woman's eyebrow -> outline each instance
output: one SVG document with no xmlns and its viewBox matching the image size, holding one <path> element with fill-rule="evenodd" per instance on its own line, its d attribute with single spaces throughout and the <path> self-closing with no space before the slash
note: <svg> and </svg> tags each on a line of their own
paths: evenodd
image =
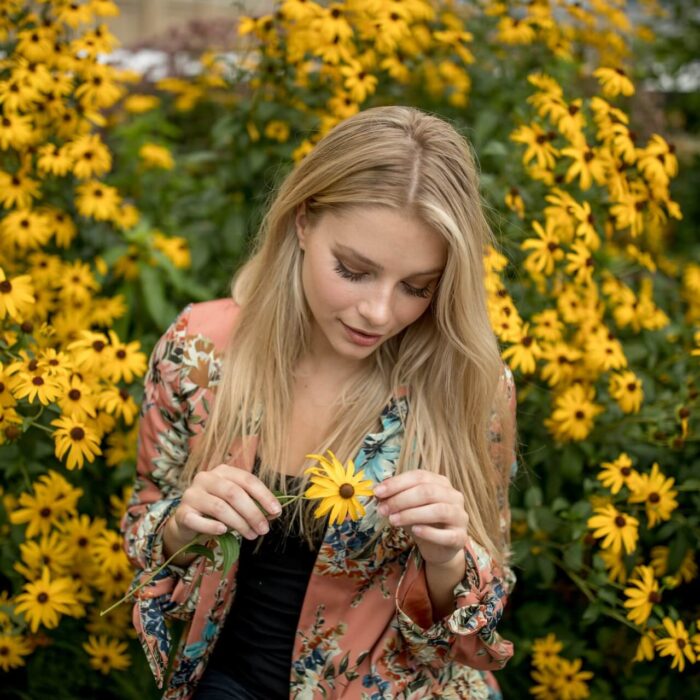
<svg viewBox="0 0 700 700">
<path fill-rule="evenodd" d="M 336 244 L 336 246 L 343 254 L 351 256 L 363 264 L 380 272 L 384 270 L 383 266 L 373 261 L 354 249 L 350 247 L 340 244 Z M 443 272 L 444 268 L 440 267 L 430 270 L 421 272 L 417 272 L 407 275 L 407 277 L 414 277 L 432 275 Z"/>
</svg>

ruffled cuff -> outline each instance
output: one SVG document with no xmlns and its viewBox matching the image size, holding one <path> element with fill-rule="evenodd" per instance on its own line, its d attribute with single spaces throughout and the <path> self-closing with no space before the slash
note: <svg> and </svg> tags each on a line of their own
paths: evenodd
<svg viewBox="0 0 700 700">
<path fill-rule="evenodd" d="M 418 662 L 431 666 L 441 666 L 450 661 L 455 661 L 481 670 L 502 668 L 513 654 L 513 643 L 501 638 L 495 630 L 506 602 L 506 588 L 493 565 L 486 565 L 483 548 L 472 542 L 465 548 L 466 570 L 465 577 L 454 587 L 455 611 L 435 622 L 425 572 L 425 565 L 416 546 L 409 558 L 406 569 L 397 587 L 396 602 L 399 629 Z"/>
</svg>

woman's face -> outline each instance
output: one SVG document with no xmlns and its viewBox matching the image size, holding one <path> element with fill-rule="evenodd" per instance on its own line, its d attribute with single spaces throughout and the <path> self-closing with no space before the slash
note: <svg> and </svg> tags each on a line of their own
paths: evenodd
<svg viewBox="0 0 700 700">
<path fill-rule="evenodd" d="M 357 208 L 340 214 L 325 213 L 311 228 L 302 208 L 297 212 L 296 225 L 299 243 L 304 252 L 302 268 L 303 289 L 314 319 L 312 334 L 312 353 L 318 359 L 345 363 L 366 359 L 384 342 L 417 320 L 427 309 L 447 260 L 447 247 L 442 237 L 420 221 L 388 207 L 371 207 L 362 209 Z M 352 329 L 371 336 L 353 334 Z"/>
</svg>

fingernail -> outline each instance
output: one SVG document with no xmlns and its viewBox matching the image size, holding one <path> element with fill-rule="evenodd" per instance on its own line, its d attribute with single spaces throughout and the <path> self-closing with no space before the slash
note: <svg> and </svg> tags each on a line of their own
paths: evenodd
<svg viewBox="0 0 700 700">
<path fill-rule="evenodd" d="M 258 531 L 260 535 L 264 535 L 268 533 L 269 531 L 269 527 L 267 523 L 265 522 L 266 523 L 261 523 L 258 527 Z"/>
<path fill-rule="evenodd" d="M 380 515 L 385 516 L 389 510 L 387 505 L 385 504 L 381 504 L 378 508 L 378 513 L 379 511 Z"/>
<path fill-rule="evenodd" d="M 374 495 L 380 497 L 386 492 L 386 488 L 383 484 L 379 484 L 381 485 L 377 485 L 374 489 Z"/>
<path fill-rule="evenodd" d="M 279 515 L 282 511 L 282 509 L 279 503 L 274 504 L 269 510 L 270 513 L 274 515 Z"/>
</svg>

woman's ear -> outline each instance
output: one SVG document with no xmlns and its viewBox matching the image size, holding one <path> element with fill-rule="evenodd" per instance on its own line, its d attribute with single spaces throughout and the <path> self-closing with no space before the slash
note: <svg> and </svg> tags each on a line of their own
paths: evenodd
<svg viewBox="0 0 700 700">
<path fill-rule="evenodd" d="M 300 247 L 302 251 L 305 250 L 306 238 L 306 232 L 308 223 L 306 215 L 305 202 L 302 202 L 297 209 L 295 221 L 296 232 Z"/>
</svg>

